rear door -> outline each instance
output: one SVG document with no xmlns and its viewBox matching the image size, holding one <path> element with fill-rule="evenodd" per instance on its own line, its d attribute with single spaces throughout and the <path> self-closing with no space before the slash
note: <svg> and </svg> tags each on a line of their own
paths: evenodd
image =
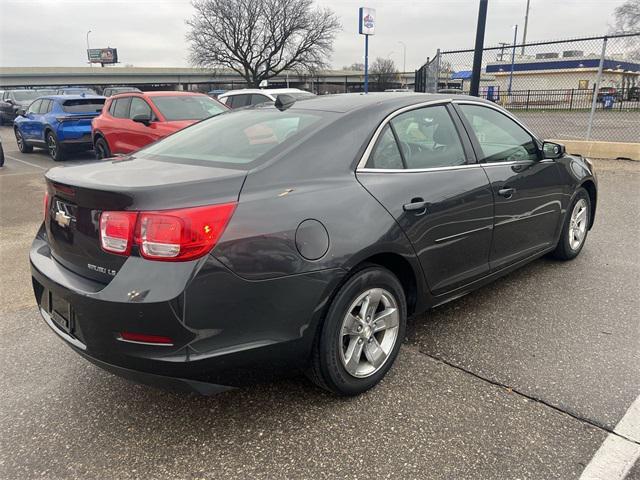
<svg viewBox="0 0 640 480">
<path fill-rule="evenodd" d="M 458 107 L 471 135 L 479 161 L 489 177 L 495 200 L 494 231 L 490 260 L 492 270 L 496 270 L 523 259 L 552 245 L 561 221 L 561 202 L 565 192 L 557 164 L 552 160 L 543 160 L 538 142 L 530 133 L 510 117 L 495 108 L 486 105 L 459 102 Z"/>
<path fill-rule="evenodd" d="M 44 126 L 46 122 L 46 114 L 50 112 L 53 103 L 52 100 L 46 99 L 42 99 L 38 112 L 34 116 L 36 120 L 33 125 L 33 132 L 34 138 L 45 142 L 44 135 Z"/>
<path fill-rule="evenodd" d="M 493 199 L 488 179 L 483 169 L 476 163 L 469 140 L 451 107 L 445 104 L 399 110 L 379 131 L 373 148 L 365 153 L 366 164 L 357 170 L 357 178 L 374 197 L 394 216 L 413 244 L 431 290 L 436 295 L 452 290 L 487 274 L 493 216 Z"/>
</svg>

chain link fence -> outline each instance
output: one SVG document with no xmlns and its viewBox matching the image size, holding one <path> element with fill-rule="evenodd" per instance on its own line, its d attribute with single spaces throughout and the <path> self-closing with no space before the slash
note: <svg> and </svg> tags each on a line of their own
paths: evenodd
<svg viewBox="0 0 640 480">
<path fill-rule="evenodd" d="M 640 143 L 640 33 L 513 45 L 505 43 L 484 49 L 479 95 L 510 110 L 526 123 L 541 137 L 571 140 L 596 140 Z M 473 49 L 440 51 L 416 72 L 415 81 L 416 91 L 456 93 L 469 93 L 474 52 Z"/>
</svg>

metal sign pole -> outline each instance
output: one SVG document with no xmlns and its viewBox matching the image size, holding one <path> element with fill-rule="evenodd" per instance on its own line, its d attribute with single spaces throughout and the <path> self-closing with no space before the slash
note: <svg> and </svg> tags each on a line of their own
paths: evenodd
<svg viewBox="0 0 640 480">
<path fill-rule="evenodd" d="M 369 35 L 365 35 L 365 47 L 364 68 L 364 94 L 368 93 L 368 41 Z"/>
<path fill-rule="evenodd" d="M 594 87 L 593 95 L 586 136 L 586 140 L 590 140 L 591 136 L 593 123 L 597 102 L 597 97 L 602 77 L 608 37 L 605 36 L 603 40 L 602 49 L 599 64 L 596 80 Z"/>
</svg>

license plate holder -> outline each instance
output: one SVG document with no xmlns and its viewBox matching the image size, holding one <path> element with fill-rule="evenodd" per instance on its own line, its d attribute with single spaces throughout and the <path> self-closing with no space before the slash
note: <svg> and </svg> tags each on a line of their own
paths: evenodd
<svg viewBox="0 0 640 480">
<path fill-rule="evenodd" d="M 73 311 L 71 305 L 64 299 L 52 293 L 51 292 L 49 298 L 50 314 L 51 318 L 56 325 L 58 327 L 67 334 L 71 334 L 73 330 Z"/>
</svg>

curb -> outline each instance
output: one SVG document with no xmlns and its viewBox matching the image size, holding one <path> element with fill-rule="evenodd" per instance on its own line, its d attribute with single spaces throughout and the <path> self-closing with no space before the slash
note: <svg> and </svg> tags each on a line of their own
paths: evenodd
<svg viewBox="0 0 640 480">
<path fill-rule="evenodd" d="M 587 157 L 617 159 L 626 159 L 640 161 L 640 143 L 613 142 L 555 139 L 550 141 L 564 144 L 568 153 L 573 154 L 578 154 Z"/>
</svg>

